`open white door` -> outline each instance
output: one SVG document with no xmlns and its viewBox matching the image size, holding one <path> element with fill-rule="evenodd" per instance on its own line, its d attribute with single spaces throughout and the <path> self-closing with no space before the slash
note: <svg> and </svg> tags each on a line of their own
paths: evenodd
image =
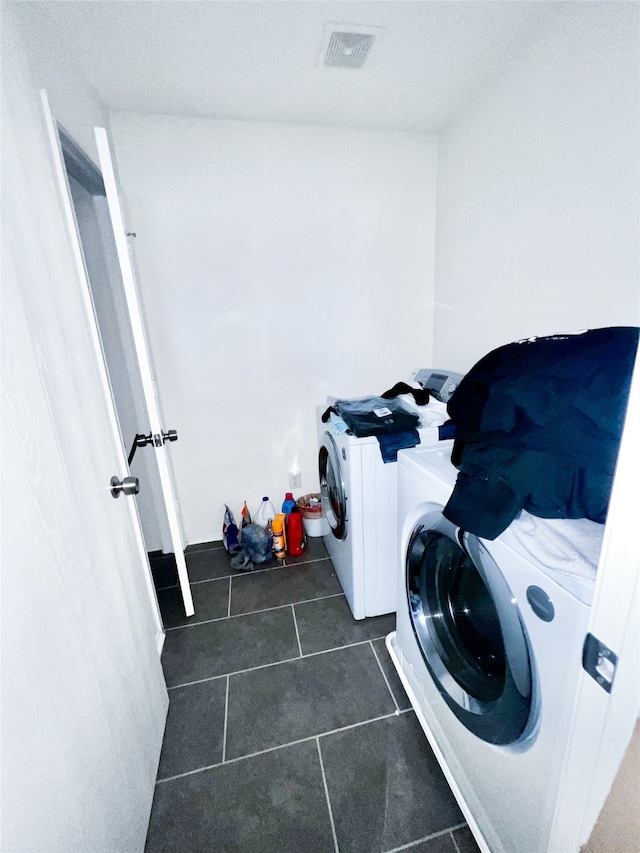
<svg viewBox="0 0 640 853">
<path fill-rule="evenodd" d="M 130 251 L 113 160 L 106 129 L 95 127 L 95 134 L 101 168 L 121 273 L 124 291 L 129 313 L 135 349 L 141 376 L 144 399 L 148 414 L 148 430 L 156 455 L 173 548 L 177 565 L 179 581 L 186 615 L 190 616 L 195 613 L 184 554 L 184 545 L 165 441 L 174 440 L 170 434 L 175 432 L 166 430 L 163 424 L 143 317 L 134 267 Z"/>
<path fill-rule="evenodd" d="M 572 729 L 564 759 L 564 769 L 557 801 L 550 851 L 577 851 L 588 839 L 624 756 L 640 711 L 640 541 L 638 533 L 640 514 L 640 493 L 638 486 L 640 471 L 640 352 L 637 357 L 604 536 L 588 630 L 593 639 L 595 670 L 591 676 L 583 668 L 575 702 Z M 602 654 L 597 661 L 598 649 Z"/>
</svg>

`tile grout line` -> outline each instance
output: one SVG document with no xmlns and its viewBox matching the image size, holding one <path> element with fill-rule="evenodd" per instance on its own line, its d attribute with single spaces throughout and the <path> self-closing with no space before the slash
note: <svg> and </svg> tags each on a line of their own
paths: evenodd
<svg viewBox="0 0 640 853">
<path fill-rule="evenodd" d="M 451 827 L 449 831 L 450 831 L 452 840 L 457 853 L 460 853 L 460 849 L 455 839 L 454 832 L 464 827 L 469 825 L 465 823 L 457 826 Z"/>
<path fill-rule="evenodd" d="M 207 578 L 195 581 L 190 581 L 190 585 L 195 585 L 224 580 L 228 578 L 248 576 L 275 570 L 282 568 L 292 568 L 298 566 L 308 565 L 330 559 L 328 555 L 325 557 L 319 557 L 295 563 L 285 563 L 281 566 L 277 565 L 268 568 L 260 569 L 255 569 L 249 572 L 234 572 L 233 574 L 225 575 L 215 578 Z M 157 588 L 157 591 L 179 588 L 179 584 L 170 584 L 172 585 Z M 224 550 L 222 549 L 209 549 L 212 550 Z"/>
<path fill-rule="evenodd" d="M 228 599 L 227 618 L 231 618 L 231 607 L 232 585 L 232 577 L 229 577 L 229 588 Z"/>
<path fill-rule="evenodd" d="M 293 568 L 299 566 L 307 565 L 318 562 L 331 559 L 328 556 L 324 557 L 319 557 L 295 563 L 289 563 L 279 564 L 259 569 L 255 568 L 249 571 L 235 571 L 229 575 L 223 575 L 218 578 L 206 578 L 196 581 L 190 581 L 194 584 L 201 584 L 224 579 L 228 577 L 247 577 L 262 573 L 273 571 L 284 568 Z"/>
<path fill-rule="evenodd" d="M 299 657 L 286 658 L 279 661 L 274 661 L 257 666 L 211 676 L 189 682 L 181 683 L 169 686 L 167 684 L 167 690 L 171 690 L 199 684 L 233 675 L 239 675 L 267 668 L 271 666 L 276 666 L 318 656 L 324 654 L 333 653 L 345 649 L 369 644 L 372 641 L 369 639 L 314 652 L 310 652 Z M 384 639 L 386 635 L 372 639 Z"/>
<path fill-rule="evenodd" d="M 394 694 L 392 690 L 379 658 L 373 645 L 373 641 L 370 640 L 371 649 L 377 662 L 385 682 L 393 701 L 396 708 L 396 713 L 400 711 L 398 703 Z"/>
<path fill-rule="evenodd" d="M 226 550 L 222 540 L 212 540 L 211 546 L 209 543 L 189 543 L 185 549 L 185 553 L 191 554 L 192 553 L 199 553 L 207 551 L 221 551 Z M 204 544 L 207 547 L 199 547 Z"/>
<path fill-rule="evenodd" d="M 217 578 L 209 578 L 204 580 L 196 581 L 190 580 L 189 582 L 190 586 L 195 586 L 200 585 L 204 583 L 212 583 L 221 582 L 226 580 L 235 576 L 236 575 L 224 575 Z M 180 584 L 173 584 L 171 585 L 157 588 L 156 592 L 171 590 L 180 590 Z"/>
<path fill-rule="evenodd" d="M 325 770 L 322 755 L 319 738 L 318 736 L 315 737 L 316 743 L 322 777 L 325 793 L 334 844 L 335 853 L 340 853 L 332 810 L 329 793 Z"/>
<path fill-rule="evenodd" d="M 292 606 L 292 602 L 287 604 L 275 605 L 272 607 L 249 611 L 242 613 L 194 622 L 184 625 L 166 627 L 165 631 L 176 631 L 194 627 L 200 625 L 208 624 L 225 620 L 229 618 L 235 618 L 269 612 L 280 609 L 283 609 Z M 305 604 L 345 595 L 341 592 L 315 598 L 307 599 L 293 603 L 298 604 Z"/>
<path fill-rule="evenodd" d="M 209 547 L 208 543 L 195 543 L 196 548 L 192 544 L 188 544 L 185 549 L 185 555 L 190 555 L 196 553 L 202 553 L 208 551 L 227 551 L 222 540 L 217 540 L 220 544 L 213 544 Z M 206 547 L 198 547 L 203 544 L 208 546 Z"/>
<path fill-rule="evenodd" d="M 294 604 L 291 604 L 292 613 L 294 624 L 298 645 L 300 656 L 300 658 L 304 657 L 301 644 L 300 638 L 297 621 L 295 612 L 295 608 Z"/>
<path fill-rule="evenodd" d="M 227 675 L 226 682 L 225 705 L 223 736 L 222 763 L 223 765 L 226 761 L 226 748 L 227 738 L 228 716 L 229 692 L 230 677 L 231 676 Z"/>
<path fill-rule="evenodd" d="M 463 823 L 434 833 L 419 839 L 409 842 L 406 844 L 391 849 L 385 852 L 388 853 L 402 853 L 402 851 L 409 850 L 419 844 L 450 834 L 452 838 L 456 851 L 460 852 L 453 838 L 452 832 L 467 825 Z"/>
<path fill-rule="evenodd" d="M 332 730 L 311 735 L 286 743 L 256 751 L 248 754 L 225 760 L 224 766 L 235 763 L 283 749 L 293 746 L 312 741 L 318 738 L 325 737 L 372 723 L 391 718 L 397 715 L 393 712 L 378 717 L 349 724 L 345 726 Z M 156 785 L 162 784 L 182 778 L 215 769 L 224 765 L 220 761 L 219 763 L 208 765 L 168 777 L 156 780 Z"/>
<path fill-rule="evenodd" d="M 198 581 L 190 580 L 189 582 L 191 586 L 199 585 L 203 583 L 206 583 L 219 581 L 223 581 L 234 576 L 235 575 L 224 575 L 218 578 L 209 578 L 204 580 Z M 180 589 L 179 584 L 172 584 L 170 585 L 156 588 L 156 592 L 166 591 L 174 589 Z"/>
</svg>

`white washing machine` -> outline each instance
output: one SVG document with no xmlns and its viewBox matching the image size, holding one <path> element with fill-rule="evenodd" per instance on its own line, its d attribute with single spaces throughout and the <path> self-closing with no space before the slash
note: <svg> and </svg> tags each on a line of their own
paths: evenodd
<svg viewBox="0 0 640 853">
<path fill-rule="evenodd" d="M 443 445 L 398 454 L 399 563 L 397 628 L 387 639 L 387 646 L 423 728 L 482 850 L 492 853 L 547 853 L 558 785 L 580 667 L 603 527 L 586 520 L 549 522 L 524 514 L 493 542 L 460 531 L 441 513 L 452 491 L 458 472 L 449 459 L 453 442 Z"/>
<path fill-rule="evenodd" d="M 396 608 L 397 512 L 397 462 L 383 462 L 379 443 L 375 437 L 358 438 L 321 421 L 322 415 L 335 398 L 328 398 L 327 405 L 317 407 L 320 488 L 324 513 L 329 525 L 324 541 L 354 617 L 358 619 L 394 612 Z M 419 428 L 420 446 L 437 444 L 439 440 L 438 426 L 447 420 L 446 402 L 457 386 L 460 374 L 422 369 L 411 375 L 418 385 L 429 389 L 433 396 L 427 406 L 417 406 L 409 394 L 400 398 L 421 416 Z"/>
</svg>

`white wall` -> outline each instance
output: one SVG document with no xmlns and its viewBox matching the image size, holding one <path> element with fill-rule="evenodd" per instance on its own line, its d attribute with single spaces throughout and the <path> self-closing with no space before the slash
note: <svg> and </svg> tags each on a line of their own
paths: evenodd
<svg viewBox="0 0 640 853">
<path fill-rule="evenodd" d="M 638 280 L 639 187 L 638 74 L 639 6 L 635 3 L 569 3 L 558 17 L 553 33 L 535 45 L 486 96 L 475 101 L 440 140 L 438 184 L 434 362 L 464 372 L 492 348 L 522 337 L 588 327 L 640 323 L 640 290 Z"/>
<path fill-rule="evenodd" d="M 137 232 L 136 256 L 167 428 L 177 428 L 180 439 L 171 449 L 183 519 L 189 543 L 220 538 L 224 501 L 237 513 L 246 499 L 252 512 L 266 493 L 278 506 L 288 488 L 288 472 L 297 464 L 303 475 L 299 495 L 318 490 L 315 407 L 331 395 L 381 393 L 416 367 L 431 364 L 436 143 L 426 135 L 352 131 L 313 127 L 114 114 L 111 123 L 130 230 Z"/>
<path fill-rule="evenodd" d="M 18 1 L 4 3 L 3 17 L 13 15 L 19 21 L 20 31 L 28 50 L 30 73 L 35 86 L 47 88 L 53 114 L 95 164 L 98 160 L 93 131 L 94 126 L 104 126 L 108 119 L 107 112 L 91 87 L 84 83 L 67 52 L 63 50 L 47 20 L 45 4 L 24 4 Z"/>
</svg>

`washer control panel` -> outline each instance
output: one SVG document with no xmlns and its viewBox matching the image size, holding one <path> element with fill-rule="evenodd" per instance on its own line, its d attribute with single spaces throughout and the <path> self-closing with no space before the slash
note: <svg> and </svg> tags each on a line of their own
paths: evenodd
<svg viewBox="0 0 640 853">
<path fill-rule="evenodd" d="M 446 404 L 464 376 L 455 372 L 432 369 L 421 368 L 414 371 L 411 377 L 411 381 L 415 381 L 419 383 L 421 387 L 429 391 L 438 400 Z"/>
</svg>

